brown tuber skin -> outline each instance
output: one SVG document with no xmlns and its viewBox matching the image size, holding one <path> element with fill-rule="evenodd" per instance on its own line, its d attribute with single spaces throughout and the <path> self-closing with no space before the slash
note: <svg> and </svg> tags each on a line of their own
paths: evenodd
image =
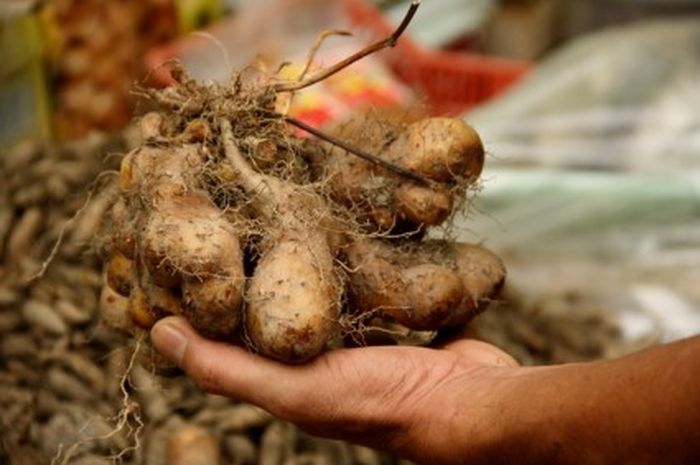
<svg viewBox="0 0 700 465">
<path fill-rule="evenodd" d="M 342 249 L 346 267 L 348 294 L 351 311 L 383 317 L 414 330 L 431 330 L 464 324 L 485 307 L 501 287 L 506 273 L 498 257 L 475 245 L 423 242 L 400 248 L 390 242 L 354 238 L 347 226 L 331 211 L 331 204 L 313 189 L 260 171 L 254 151 L 247 160 L 240 151 L 240 146 L 263 148 L 265 142 L 235 141 L 229 120 L 219 119 L 220 133 L 213 133 L 204 119 L 189 121 L 174 148 L 143 146 L 124 157 L 118 181 L 123 197 L 112 209 L 113 222 L 123 224 L 107 263 L 107 283 L 128 299 L 127 312 L 137 327 L 147 329 L 166 314 L 184 315 L 199 332 L 210 338 L 230 338 L 244 321 L 244 339 L 259 353 L 287 363 L 302 363 L 318 355 L 337 333 L 345 284 L 336 268 L 335 258 Z M 410 181 L 334 148 L 326 160 L 312 159 L 312 166 L 323 171 L 331 188 L 331 199 L 350 206 L 352 212 L 379 225 L 381 230 L 390 230 L 398 224 L 431 225 L 442 224 L 454 211 L 453 184 L 474 182 L 482 170 L 483 148 L 473 129 L 461 121 L 447 118 L 427 118 L 382 136 L 384 157 L 435 180 L 431 186 Z M 263 227 L 257 264 L 250 277 L 245 277 L 239 232 L 199 185 L 204 173 L 203 143 L 219 137 L 227 160 L 214 169 L 248 194 L 244 214 L 253 216 Z M 143 120 L 150 138 L 156 140 L 163 121 L 153 115 Z M 264 163 L 274 167 L 274 158 Z"/>
<path fill-rule="evenodd" d="M 109 215 L 110 228 L 112 231 L 111 242 L 108 246 L 109 249 L 124 256 L 130 260 L 134 260 L 136 249 L 136 236 L 134 224 L 128 207 L 124 198 L 120 197 L 114 204 L 111 209 Z"/>
<path fill-rule="evenodd" d="M 477 245 L 462 243 L 448 243 L 435 241 L 434 245 L 440 247 L 451 261 L 455 262 L 457 271 L 465 288 L 465 295 L 459 307 L 460 311 L 453 314 L 452 318 L 447 320 L 446 325 L 460 325 L 466 315 L 473 316 L 485 310 L 492 300 L 500 291 L 505 283 L 506 273 L 505 267 L 501 259 L 491 251 Z"/>
<path fill-rule="evenodd" d="M 235 231 L 209 199 L 199 192 L 186 192 L 179 195 L 174 195 L 153 210 L 143 229 L 142 245 L 142 259 L 145 266 L 151 273 L 156 284 L 179 289 L 183 297 L 182 311 L 199 331 L 208 336 L 223 337 L 233 333 L 240 321 L 243 289 L 245 282 L 241 247 Z"/>
<path fill-rule="evenodd" d="M 353 243 L 345 252 L 348 266 L 353 271 L 349 273 L 349 284 L 352 306 L 361 312 L 377 312 L 381 315 L 387 315 L 406 327 L 417 330 L 434 330 L 444 327 L 464 324 L 485 308 L 501 287 L 505 279 L 505 270 L 500 259 L 492 253 L 478 246 L 434 241 L 428 246 L 433 249 L 433 254 L 423 257 L 416 251 L 399 252 L 383 242 L 366 240 Z"/>
<path fill-rule="evenodd" d="M 160 317 L 159 312 L 154 308 L 149 305 L 146 293 L 140 286 L 137 286 L 132 289 L 128 302 L 127 312 L 132 321 L 139 327 L 145 329 L 150 329 Z"/>
<path fill-rule="evenodd" d="M 128 334 L 132 333 L 135 327 L 134 322 L 129 313 L 129 298 L 119 294 L 108 285 L 104 285 L 101 292 L 99 300 L 100 321 L 108 327 Z"/>
<path fill-rule="evenodd" d="M 247 293 L 249 308 L 246 314 L 246 332 L 261 352 L 276 359 L 291 362 L 302 362 L 320 353 L 335 331 L 338 309 L 338 283 L 333 273 L 332 255 L 322 237 L 310 237 L 303 240 L 283 240 L 266 253 L 258 265 Z"/>
<path fill-rule="evenodd" d="M 132 256 L 137 263 L 138 286 L 128 289 L 125 269 L 130 261 L 122 254 L 125 247 L 124 240 L 117 240 L 108 260 L 107 283 L 123 295 L 129 289 L 129 314 L 138 326 L 148 329 L 160 318 L 169 314 L 184 314 L 200 332 L 206 336 L 220 338 L 232 335 L 240 323 L 243 291 L 245 281 L 241 246 L 236 231 L 204 191 L 198 188 L 198 179 L 203 170 L 203 160 L 197 144 L 185 144 L 173 149 L 144 146 L 130 153 L 123 159 L 119 177 L 119 186 L 129 206 L 138 216 L 123 227 L 132 231 L 134 237 L 128 241 L 134 243 Z M 200 119 L 189 124 L 185 135 L 188 141 L 199 140 L 209 136 L 208 128 Z M 158 138 L 157 130 L 163 122 L 152 114 L 141 121 L 147 138 Z M 116 238 L 123 236 L 124 232 L 116 232 Z"/>
<path fill-rule="evenodd" d="M 465 292 L 465 286 L 458 274 L 443 266 L 429 263 L 410 267 L 403 271 L 403 275 L 414 299 L 410 308 L 406 310 L 398 309 L 390 314 L 396 321 L 411 329 L 432 330 L 451 325 L 451 321 L 455 320 L 459 323 L 465 323 L 458 314 Z"/>
<path fill-rule="evenodd" d="M 485 154 L 480 138 L 474 129 L 461 119 L 442 117 L 425 118 L 412 124 L 390 146 L 386 157 L 399 165 L 439 182 L 451 182 L 457 178 L 465 180 L 469 183 L 474 182 L 480 175 L 483 168 Z"/>
<path fill-rule="evenodd" d="M 212 276 L 202 279 L 195 277 L 186 279 L 182 286 L 182 312 L 199 331 L 206 336 L 219 337 L 233 334 L 242 319 L 242 306 L 243 288 L 245 283 L 242 268 L 230 269 L 226 274 L 219 276 Z"/>
<path fill-rule="evenodd" d="M 401 178 L 354 156 L 337 147 L 332 147 L 326 154 L 312 154 L 310 158 L 318 179 L 328 179 L 329 193 L 332 198 L 356 210 L 374 223 L 379 230 L 389 230 L 399 222 L 403 220 L 418 226 L 440 225 L 452 214 L 454 207 L 453 187 L 466 188 L 477 180 L 482 170 L 485 156 L 483 146 L 476 132 L 461 119 L 449 118 L 427 118 L 416 121 L 406 126 L 385 124 L 366 116 L 359 116 L 354 120 L 335 129 L 336 135 L 376 152 L 383 158 L 398 166 L 413 171 L 435 183 L 431 185 L 422 185 Z"/>
<path fill-rule="evenodd" d="M 427 187 L 405 182 L 395 189 L 393 195 L 394 205 L 399 211 L 402 217 L 417 225 L 437 225 L 442 223 L 452 214 L 453 208 L 453 195 L 449 192 L 443 189 Z"/>
<path fill-rule="evenodd" d="M 186 425 L 180 427 L 173 432 L 168 439 L 166 448 L 167 454 L 167 463 L 170 465 L 219 465 L 221 462 L 221 452 L 218 438 L 207 428 L 194 425 Z"/>
<path fill-rule="evenodd" d="M 136 277 L 136 272 L 133 261 L 125 256 L 118 250 L 111 255 L 107 261 L 105 271 L 107 284 L 115 291 L 124 297 L 128 297 L 134 284 Z"/>
<path fill-rule="evenodd" d="M 152 279 L 151 275 L 145 270 L 139 278 L 139 287 L 142 291 L 144 295 L 146 307 L 156 320 L 168 315 L 178 315 L 182 313 L 179 300 L 171 289 L 157 285 Z M 145 329 L 148 329 L 153 325 L 151 324 L 144 326 Z"/>
</svg>

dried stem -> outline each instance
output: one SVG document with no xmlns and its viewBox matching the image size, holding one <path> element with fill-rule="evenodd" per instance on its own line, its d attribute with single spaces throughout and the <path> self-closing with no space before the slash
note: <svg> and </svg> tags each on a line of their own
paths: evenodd
<svg viewBox="0 0 700 465">
<path fill-rule="evenodd" d="M 297 81 L 303 81 L 312 65 L 316 55 L 321 46 L 327 37 L 334 36 L 352 36 L 351 32 L 344 30 L 337 30 L 332 30 L 322 31 L 317 37 L 312 47 L 309 52 L 305 66 L 298 78 Z"/>
<path fill-rule="evenodd" d="M 356 62 L 368 55 L 375 53 L 385 48 L 390 48 L 395 46 L 399 38 L 407 27 L 412 19 L 420 4 L 420 0 L 414 0 L 402 21 L 395 31 L 388 37 L 372 44 L 330 67 L 323 69 L 307 78 L 300 81 L 290 81 L 278 83 L 272 87 L 275 92 L 286 92 L 299 90 L 314 84 L 327 78 Z"/>
<path fill-rule="evenodd" d="M 325 133 L 291 116 L 284 116 L 285 121 L 290 124 L 310 133 L 314 136 L 357 156 L 369 162 L 382 167 L 394 173 L 425 185 L 430 186 L 434 185 L 433 181 L 415 172 L 382 159 L 350 144 Z"/>
<path fill-rule="evenodd" d="M 307 56 L 307 59 L 304 67 L 297 79 L 298 82 L 303 81 L 311 67 L 318 51 L 326 38 L 334 35 L 339 36 L 352 36 L 351 32 L 344 30 L 338 30 L 335 29 L 331 30 L 326 30 L 321 32 L 316 38 L 314 43 Z M 280 113 L 288 114 L 293 102 L 294 92 L 291 92 L 287 101 L 286 100 L 285 109 Z M 283 63 L 280 68 L 287 66 Z"/>
</svg>

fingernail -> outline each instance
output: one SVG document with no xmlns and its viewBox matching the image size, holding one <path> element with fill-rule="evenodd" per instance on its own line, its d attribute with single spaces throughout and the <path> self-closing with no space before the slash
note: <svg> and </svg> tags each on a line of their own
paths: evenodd
<svg viewBox="0 0 700 465">
<path fill-rule="evenodd" d="M 151 340 L 156 349 L 168 359 L 180 365 L 185 352 L 188 341 L 187 337 L 181 329 L 177 327 L 176 323 L 165 321 L 161 321 L 154 326 L 151 331 Z"/>
</svg>

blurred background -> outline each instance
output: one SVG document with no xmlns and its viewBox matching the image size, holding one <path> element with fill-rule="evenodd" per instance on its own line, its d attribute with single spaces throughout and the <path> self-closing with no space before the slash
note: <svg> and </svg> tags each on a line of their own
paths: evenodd
<svg viewBox="0 0 700 465">
<path fill-rule="evenodd" d="M 320 128 L 368 108 L 399 107 L 461 117 L 478 129 L 489 155 L 481 184 L 449 229 L 430 232 L 484 244 L 504 257 L 510 278 L 502 303 L 477 320 L 478 335 L 505 347 L 524 363 L 552 363 L 616 356 L 656 343 L 700 333 L 700 94 L 700 0 L 425 0 L 397 47 L 373 55 L 324 82 L 298 94 L 290 112 Z M 254 65 L 288 78 L 297 76 L 319 31 L 338 28 L 352 31 L 352 37 L 328 37 L 321 47 L 314 66 L 325 66 L 390 33 L 406 13 L 410 0 L 1 0 L 0 5 L 0 253 L 0 397 L 4 428 L 12 425 L 14 433 L 4 435 L 0 457 L 16 463 L 44 463 L 66 443 L 87 433 L 79 426 L 103 415 L 119 399 L 118 356 L 108 356 L 122 341 L 94 328 L 101 279 L 98 260 L 86 251 L 107 201 L 98 195 L 86 213 L 73 217 L 84 203 L 87 187 L 130 146 L 130 119 L 151 109 L 138 96 L 140 88 L 169 86 L 171 64 L 180 60 L 196 79 L 228 82 L 233 72 Z M 189 421 L 208 427 L 222 440 L 223 463 L 393 463 L 394 459 L 334 442 L 317 442 L 253 409 L 234 427 L 217 409 L 246 409 L 174 384 L 162 390 L 146 370 L 138 375 L 142 396 L 159 396 L 161 408 L 146 412 L 146 452 L 132 451 L 123 456 L 128 463 L 165 463 L 155 438 L 165 430 Z M 56 263 L 43 281 L 27 281 L 49 255 L 58 237 L 64 238 Z M 83 465 L 97 463 L 118 444 L 86 448 Z M 277 436 L 286 438 L 288 461 L 268 459 Z M 58 418 L 55 402 L 81 406 Z M 317 451 L 317 462 L 297 459 Z"/>
</svg>

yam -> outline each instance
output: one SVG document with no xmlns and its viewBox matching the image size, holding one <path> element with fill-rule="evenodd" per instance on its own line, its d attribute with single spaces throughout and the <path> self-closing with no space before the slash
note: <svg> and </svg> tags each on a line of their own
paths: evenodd
<svg viewBox="0 0 700 465">
<path fill-rule="evenodd" d="M 412 124 L 392 143 L 387 152 L 388 159 L 406 168 L 439 182 L 450 182 L 456 179 L 463 179 L 470 183 L 476 180 L 482 172 L 485 156 L 482 143 L 476 131 L 460 118 L 434 117 L 420 120 Z"/>
<path fill-rule="evenodd" d="M 291 362 L 306 361 L 321 352 L 336 330 L 340 305 L 337 281 L 333 269 L 332 256 L 326 244 L 318 238 L 307 240 L 291 240 L 281 241 L 266 254 L 258 265 L 247 293 L 248 307 L 246 314 L 246 333 L 256 348 L 263 354 L 276 359 Z"/>
<path fill-rule="evenodd" d="M 415 246 L 412 250 L 397 251 L 380 241 L 359 241 L 352 244 L 346 252 L 348 267 L 353 270 L 349 275 L 349 285 L 352 305 L 360 312 L 376 312 L 389 317 L 409 328 L 417 330 L 432 330 L 465 323 L 479 312 L 483 311 L 502 286 L 505 279 L 505 270 L 501 261 L 491 252 L 479 246 L 457 243 L 430 241 L 424 249 Z"/>
</svg>

